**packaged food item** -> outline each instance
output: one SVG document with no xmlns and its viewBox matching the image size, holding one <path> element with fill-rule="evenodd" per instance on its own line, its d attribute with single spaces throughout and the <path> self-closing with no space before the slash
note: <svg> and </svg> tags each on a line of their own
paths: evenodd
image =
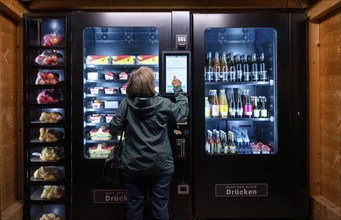
<svg viewBox="0 0 341 220">
<path fill-rule="evenodd" d="M 39 156 L 42 161 L 46 162 L 53 161 L 57 161 L 61 159 L 62 148 L 60 147 L 44 147 L 41 152 L 40 156 Z"/>
<path fill-rule="evenodd" d="M 104 126 L 100 126 L 99 128 L 91 129 L 89 133 L 90 133 L 90 139 L 93 140 L 110 140 L 112 139 L 112 135 L 109 133 L 109 129 Z"/>
<path fill-rule="evenodd" d="M 63 115 L 61 113 L 57 112 L 42 112 L 40 116 L 39 121 L 43 123 L 56 123 L 60 121 L 61 120 L 63 120 Z"/>
<path fill-rule="evenodd" d="M 145 64 L 154 65 L 158 64 L 158 56 L 154 55 L 139 55 L 137 58 L 137 63 L 140 64 Z"/>
<path fill-rule="evenodd" d="M 55 181 L 61 178 L 63 174 L 62 172 L 63 171 L 56 167 L 48 167 L 42 166 L 34 172 L 33 177 L 35 179 L 47 181 Z"/>
<path fill-rule="evenodd" d="M 53 213 L 49 213 L 47 214 L 43 214 L 41 218 L 38 220 L 62 220 L 62 218 L 61 218 L 57 215 Z"/>
<path fill-rule="evenodd" d="M 60 44 L 64 39 L 64 37 L 57 32 L 56 32 L 49 34 L 45 34 L 43 37 L 43 46 L 56 46 Z"/>
<path fill-rule="evenodd" d="M 59 141 L 63 139 L 63 132 L 57 130 L 52 128 L 40 128 L 39 133 L 40 131 L 39 141 L 42 142 L 55 142 Z"/>
<path fill-rule="evenodd" d="M 112 63 L 112 58 L 110 56 L 104 55 L 88 55 L 86 58 L 86 64 L 89 65 L 111 65 Z"/>
<path fill-rule="evenodd" d="M 93 114 L 89 116 L 91 124 L 92 123 L 100 123 L 102 118 L 102 115 L 100 114 Z"/>
<path fill-rule="evenodd" d="M 127 80 L 128 78 L 128 74 L 125 72 L 121 72 L 119 75 L 119 79 L 122 80 Z"/>
<path fill-rule="evenodd" d="M 61 101 L 61 95 L 59 91 L 60 90 L 50 89 L 45 89 L 47 90 L 43 90 L 38 94 L 37 99 L 37 103 L 40 104 L 52 104 L 57 103 Z"/>
<path fill-rule="evenodd" d="M 112 80 L 116 79 L 116 73 L 112 72 L 106 72 L 104 75 L 105 80 Z"/>
<path fill-rule="evenodd" d="M 126 94 L 126 89 L 128 84 L 126 82 L 125 85 L 124 83 L 120 89 L 121 90 L 121 94 Z"/>
<path fill-rule="evenodd" d="M 111 151 L 114 147 L 114 145 L 108 145 L 104 143 L 99 143 L 101 144 L 96 144 L 88 148 L 90 158 L 107 158 L 109 155 Z"/>
<path fill-rule="evenodd" d="M 55 200 L 60 198 L 63 197 L 64 192 L 63 187 L 54 185 L 47 185 L 43 187 L 43 191 L 40 197 L 42 199 Z"/>
<path fill-rule="evenodd" d="M 63 62 L 63 58 L 62 54 L 57 51 L 53 50 L 47 50 L 42 53 L 43 54 L 38 55 L 35 59 L 35 63 L 36 63 L 43 66 L 54 66 L 62 62 Z"/>
<path fill-rule="evenodd" d="M 91 103 L 92 107 L 93 108 L 102 108 L 103 106 L 103 101 L 101 100 L 94 100 L 92 104 Z"/>
<path fill-rule="evenodd" d="M 118 101 L 112 101 L 106 100 L 104 103 L 104 107 L 107 108 L 118 108 Z"/>
<path fill-rule="evenodd" d="M 116 65 L 122 65 L 135 64 L 135 56 L 131 55 L 117 55 L 112 57 L 113 61 L 113 64 Z"/>
<path fill-rule="evenodd" d="M 110 123 L 110 122 L 112 119 L 114 115 L 115 114 L 107 114 L 105 117 L 106 123 Z"/>
<path fill-rule="evenodd" d="M 37 85 L 54 85 L 58 83 L 59 83 L 59 74 L 56 72 L 48 72 L 40 71 L 37 73 L 37 77 L 35 83 Z"/>
<path fill-rule="evenodd" d="M 87 75 L 87 79 L 90 80 L 98 80 L 98 72 L 88 72 Z"/>
</svg>

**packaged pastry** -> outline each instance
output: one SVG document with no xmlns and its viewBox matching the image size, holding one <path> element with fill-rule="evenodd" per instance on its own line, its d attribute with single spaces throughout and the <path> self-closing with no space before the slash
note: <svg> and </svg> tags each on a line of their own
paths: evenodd
<svg viewBox="0 0 341 220">
<path fill-rule="evenodd" d="M 41 218 L 38 220 L 62 220 L 62 218 L 61 218 L 57 215 L 53 213 L 49 213 L 47 214 L 43 214 Z"/>
<path fill-rule="evenodd" d="M 112 64 L 111 61 L 112 63 L 112 58 L 110 56 L 104 55 L 91 55 L 87 56 L 86 60 L 86 64 L 89 65 L 108 65 Z"/>
<path fill-rule="evenodd" d="M 56 142 L 62 140 L 63 136 L 63 132 L 57 130 L 52 128 L 40 128 L 39 133 L 40 131 L 39 141 L 42 142 Z"/>
<path fill-rule="evenodd" d="M 37 85 L 54 85 L 58 83 L 59 83 L 59 74 L 56 72 L 43 71 L 39 71 L 37 74 L 37 77 L 35 83 Z"/>
<path fill-rule="evenodd" d="M 99 128 L 91 129 L 89 133 L 90 135 L 90 139 L 93 140 L 110 140 L 112 139 L 112 135 L 109 133 L 109 129 L 108 129 L 104 126 L 100 126 Z"/>
<path fill-rule="evenodd" d="M 61 113 L 57 112 L 42 112 L 40 116 L 39 121 L 42 123 L 56 123 L 60 121 L 61 120 L 63 120 L 63 115 Z"/>
<path fill-rule="evenodd" d="M 137 63 L 140 64 L 145 64 L 154 65 L 158 64 L 158 56 L 154 55 L 139 55 L 137 58 Z"/>
<path fill-rule="evenodd" d="M 114 147 L 113 145 L 108 145 L 104 143 L 100 143 L 102 144 L 96 144 L 88 148 L 90 158 L 107 158 L 111 151 Z"/>
<path fill-rule="evenodd" d="M 43 191 L 40 197 L 42 199 L 55 200 L 60 198 L 63 197 L 64 191 L 62 187 L 61 186 L 51 185 L 47 185 L 43 187 Z"/>
<path fill-rule="evenodd" d="M 59 168 L 55 167 L 48 167 L 42 166 L 34 172 L 33 177 L 34 179 L 48 181 L 55 181 L 61 178 L 63 174 L 62 175 L 62 171 Z"/>
<path fill-rule="evenodd" d="M 112 57 L 113 61 L 113 64 L 119 64 L 124 65 L 131 64 L 135 64 L 135 56 L 129 55 L 117 55 Z"/>
<path fill-rule="evenodd" d="M 61 147 L 44 147 L 41 152 L 39 157 L 40 157 L 41 160 L 45 162 L 53 161 L 57 161 L 61 159 L 61 155 L 62 149 Z"/>
</svg>

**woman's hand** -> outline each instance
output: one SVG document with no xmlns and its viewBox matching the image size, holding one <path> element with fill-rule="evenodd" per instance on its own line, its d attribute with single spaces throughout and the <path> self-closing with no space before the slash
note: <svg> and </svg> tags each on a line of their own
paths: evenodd
<svg viewBox="0 0 341 220">
<path fill-rule="evenodd" d="M 182 82 L 178 79 L 177 79 L 175 75 L 173 77 L 172 83 L 171 81 L 173 87 L 180 86 L 181 86 Z"/>
</svg>

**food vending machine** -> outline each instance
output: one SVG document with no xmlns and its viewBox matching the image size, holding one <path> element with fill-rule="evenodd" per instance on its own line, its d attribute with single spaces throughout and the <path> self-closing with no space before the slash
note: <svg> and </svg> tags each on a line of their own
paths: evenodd
<svg viewBox="0 0 341 220">
<path fill-rule="evenodd" d="M 70 68 L 70 17 L 66 14 L 60 13 L 56 14 L 24 14 L 24 21 L 24 135 L 25 171 L 24 184 L 24 220 L 44 220 L 48 219 L 59 220 L 69 219 L 71 200 L 71 132 L 70 79 L 71 75 Z"/>
<path fill-rule="evenodd" d="M 200 219 L 247 218 L 255 217 L 264 219 L 285 218 L 305 219 L 308 215 L 307 160 L 307 140 L 306 43 L 305 14 L 195 14 L 193 16 L 193 95 L 193 117 L 195 121 L 193 128 L 194 182 L 194 216 Z"/>
<path fill-rule="evenodd" d="M 110 13 L 88 12 L 72 12 L 72 19 L 71 76 L 72 94 L 72 213 L 72 219 L 99 219 L 103 220 L 116 219 L 125 219 L 126 211 L 126 197 L 124 185 L 106 182 L 102 175 L 103 164 L 105 159 L 118 142 L 119 137 L 109 135 L 108 124 L 114 116 L 120 102 L 126 95 L 126 86 L 132 72 L 142 66 L 147 66 L 153 69 L 155 76 L 156 89 L 163 97 L 174 98 L 169 88 L 174 72 L 174 67 L 178 69 L 177 75 L 183 82 L 183 87 L 190 97 L 189 77 L 190 57 L 189 26 L 190 16 L 189 12 L 141 13 Z M 190 193 L 191 177 L 190 130 L 190 123 L 188 119 L 176 124 L 171 131 L 171 142 L 174 147 L 175 170 L 170 203 L 170 213 L 173 219 L 191 218 L 191 197 Z M 148 208 L 145 214 L 146 219 L 150 219 Z M 150 206 L 147 198 L 146 205 Z"/>
</svg>

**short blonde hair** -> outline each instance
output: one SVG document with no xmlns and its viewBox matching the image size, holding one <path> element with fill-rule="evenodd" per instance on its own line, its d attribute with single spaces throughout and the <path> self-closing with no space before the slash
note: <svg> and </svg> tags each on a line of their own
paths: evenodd
<svg viewBox="0 0 341 220">
<path fill-rule="evenodd" d="M 133 72 L 128 82 L 127 88 L 126 91 L 127 95 L 131 98 L 138 97 L 153 97 L 155 94 L 155 84 L 154 73 L 152 69 L 148 67 L 143 66 Z"/>
</svg>

